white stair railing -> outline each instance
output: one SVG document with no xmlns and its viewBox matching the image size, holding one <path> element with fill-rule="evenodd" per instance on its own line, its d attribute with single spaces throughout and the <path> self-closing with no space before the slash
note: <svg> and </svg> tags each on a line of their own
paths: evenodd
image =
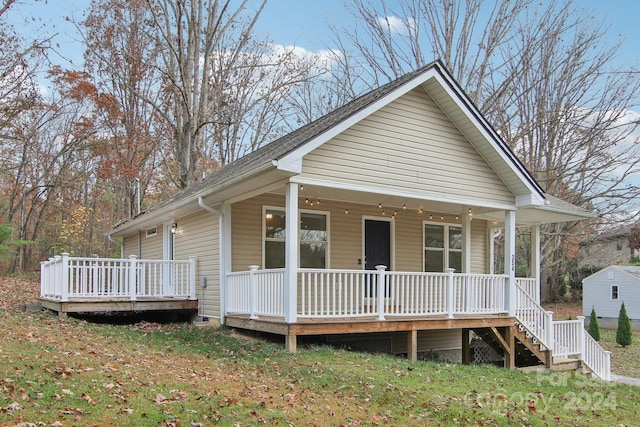
<svg viewBox="0 0 640 427">
<path fill-rule="evenodd" d="M 604 350 L 588 333 L 584 328 L 584 319 L 581 315 L 576 321 L 553 321 L 553 312 L 545 311 L 525 289 L 516 284 L 516 317 L 519 323 L 534 339 L 552 352 L 554 356 L 561 357 L 577 356 L 589 370 L 602 380 L 610 381 L 611 377 L 610 366 L 610 352 Z"/>
<path fill-rule="evenodd" d="M 518 285 L 516 285 L 516 317 L 521 327 L 525 329 L 533 338 L 537 342 L 549 350 L 553 350 L 554 341 L 553 313 L 545 310 L 536 302 L 534 298 Z"/>
<path fill-rule="evenodd" d="M 584 345 L 581 359 L 584 364 L 589 369 L 598 377 L 603 380 L 607 381 L 611 381 L 611 364 L 610 359 L 611 353 L 603 349 L 598 343 L 586 330 L 582 329 L 583 333 Z"/>
</svg>

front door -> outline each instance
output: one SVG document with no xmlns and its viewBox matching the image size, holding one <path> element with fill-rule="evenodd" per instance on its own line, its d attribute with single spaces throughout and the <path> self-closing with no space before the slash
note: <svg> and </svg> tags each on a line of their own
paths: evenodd
<svg viewBox="0 0 640 427">
<path fill-rule="evenodd" d="M 391 221 L 381 220 L 365 219 L 364 228 L 364 265 L 366 270 L 374 270 L 377 265 L 383 265 L 387 267 L 387 271 L 391 269 Z"/>
</svg>

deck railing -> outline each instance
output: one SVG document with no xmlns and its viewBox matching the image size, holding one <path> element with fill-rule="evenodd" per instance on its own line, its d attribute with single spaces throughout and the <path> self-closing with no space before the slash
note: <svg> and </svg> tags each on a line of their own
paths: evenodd
<svg viewBox="0 0 640 427">
<path fill-rule="evenodd" d="M 554 333 L 554 350 L 553 355 L 556 357 L 560 357 L 581 356 L 584 350 L 584 324 L 583 317 L 579 317 L 578 320 L 553 321 Z"/>
<path fill-rule="evenodd" d="M 354 270 L 298 269 L 298 289 L 297 316 L 304 318 L 334 318 L 376 316 L 380 319 L 392 316 L 445 315 L 450 318 L 460 314 L 496 314 L 505 312 L 505 290 L 506 276 L 443 273 L 388 272 L 381 268 L 377 270 Z M 251 266 L 249 271 L 229 273 L 227 277 L 227 313 L 248 314 L 252 317 L 263 315 L 284 316 L 284 269 L 257 270 L 257 266 Z"/>
<path fill-rule="evenodd" d="M 127 259 L 93 258 L 85 258 L 71 257 L 66 253 L 41 263 L 41 298 L 56 300 L 65 302 L 71 299 L 102 298 L 125 298 L 132 300 L 143 298 L 163 298 L 167 297 L 195 299 L 195 257 L 185 260 L 138 260 L 134 255 Z"/>
<path fill-rule="evenodd" d="M 583 340 L 584 344 L 582 357 L 581 359 L 586 366 L 596 375 L 601 379 L 607 381 L 611 381 L 611 353 L 605 350 L 589 335 L 587 331 L 583 329 Z"/>
</svg>

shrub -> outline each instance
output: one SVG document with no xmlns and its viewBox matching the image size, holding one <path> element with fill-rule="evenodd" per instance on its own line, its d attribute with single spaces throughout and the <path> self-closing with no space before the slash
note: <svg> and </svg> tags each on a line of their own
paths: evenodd
<svg viewBox="0 0 640 427">
<path fill-rule="evenodd" d="M 631 325 L 630 320 L 627 314 L 624 302 L 623 301 L 620 311 L 618 319 L 618 326 L 616 334 L 616 342 L 622 346 L 625 347 L 631 344 L 632 338 Z"/>
<path fill-rule="evenodd" d="M 591 312 L 588 330 L 589 335 L 596 341 L 600 341 L 600 330 L 599 326 L 595 309 L 595 307 L 593 307 Z"/>
</svg>

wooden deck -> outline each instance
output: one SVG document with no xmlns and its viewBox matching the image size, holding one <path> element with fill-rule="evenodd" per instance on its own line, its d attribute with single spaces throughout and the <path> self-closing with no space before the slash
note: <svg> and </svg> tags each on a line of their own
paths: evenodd
<svg viewBox="0 0 640 427">
<path fill-rule="evenodd" d="M 510 330 L 514 327 L 516 319 L 505 315 L 481 316 L 459 316 L 453 319 L 442 316 L 423 316 L 415 317 L 405 316 L 383 320 L 378 320 L 375 316 L 354 318 L 310 319 L 298 319 L 297 323 L 287 324 L 282 317 L 269 317 L 261 316 L 257 319 L 251 319 L 248 315 L 228 314 L 225 319 L 225 324 L 230 327 L 282 335 L 285 337 L 285 345 L 288 351 L 295 352 L 297 344 L 297 336 L 395 332 L 407 332 L 408 345 L 409 349 L 408 355 L 411 360 L 417 360 L 417 332 L 428 330 L 448 330 L 455 329 L 468 330 L 484 328 L 501 328 Z"/>
<path fill-rule="evenodd" d="M 63 302 L 56 300 L 41 298 L 39 301 L 42 307 L 57 312 L 60 317 L 64 317 L 69 313 L 115 313 L 132 312 L 155 311 L 191 311 L 195 314 L 198 309 L 198 300 L 194 300 L 181 298 L 139 298 L 135 300 L 131 300 L 124 298 L 110 298 L 106 299 L 88 298 L 78 298 Z"/>
</svg>

